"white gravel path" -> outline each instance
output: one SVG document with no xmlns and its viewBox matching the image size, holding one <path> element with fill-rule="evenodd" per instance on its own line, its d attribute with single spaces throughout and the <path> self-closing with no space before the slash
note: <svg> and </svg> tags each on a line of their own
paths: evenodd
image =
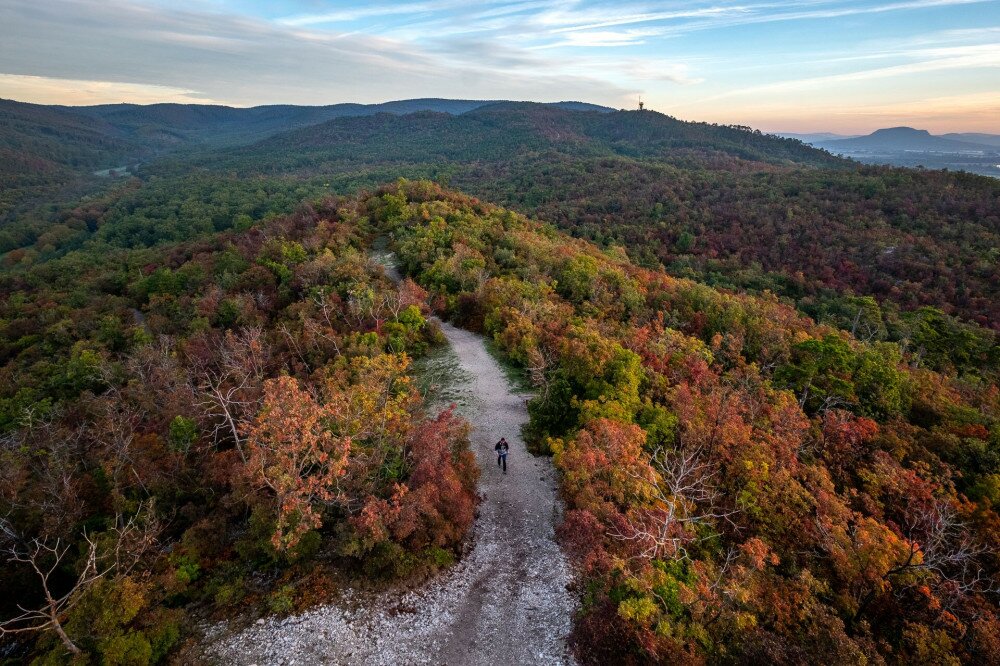
<svg viewBox="0 0 1000 666">
<path fill-rule="evenodd" d="M 471 443 L 483 472 L 480 483 L 482 502 L 473 530 L 473 542 L 462 561 L 416 591 L 361 600 L 346 596 L 336 603 L 282 620 L 263 620 L 234 636 L 221 624 L 209 631 L 207 653 L 219 663 L 262 666 L 276 664 L 444 664 L 453 665 L 574 664 L 566 643 L 576 602 L 567 588 L 572 574 L 553 532 L 561 511 L 554 470 L 547 458 L 536 458 L 527 452 L 519 431 L 528 418 L 523 397 L 513 392 L 498 363 L 487 352 L 481 337 L 445 323 L 441 326 L 459 360 L 467 385 L 462 392 L 470 397 L 459 409 L 473 424 Z M 500 474 L 492 446 L 503 435 L 511 445 L 507 475 Z"/>
</svg>

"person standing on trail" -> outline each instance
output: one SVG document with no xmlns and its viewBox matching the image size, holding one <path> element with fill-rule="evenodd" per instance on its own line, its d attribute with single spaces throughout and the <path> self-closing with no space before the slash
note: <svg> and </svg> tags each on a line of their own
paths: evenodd
<svg viewBox="0 0 1000 666">
<path fill-rule="evenodd" d="M 509 449 L 509 445 L 504 437 L 502 437 L 496 444 L 494 448 L 497 454 L 498 467 L 502 467 L 503 473 L 507 474 L 507 457 Z"/>
</svg>

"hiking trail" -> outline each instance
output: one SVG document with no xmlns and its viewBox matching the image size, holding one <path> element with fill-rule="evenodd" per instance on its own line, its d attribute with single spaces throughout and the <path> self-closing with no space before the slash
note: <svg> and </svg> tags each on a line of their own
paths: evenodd
<svg viewBox="0 0 1000 666">
<path fill-rule="evenodd" d="M 566 642 L 576 604 L 567 586 L 571 580 L 571 570 L 554 536 L 561 512 L 556 475 L 549 459 L 528 454 L 521 436 L 521 426 L 528 421 L 525 397 L 514 391 L 496 360 L 488 352 L 481 336 L 441 322 L 460 373 L 449 393 L 463 395 L 457 410 L 474 426 L 469 440 L 482 471 L 478 490 L 482 501 L 472 531 L 471 544 L 459 562 L 418 588 L 401 593 L 366 594 L 345 592 L 336 601 L 293 617 L 263 619 L 239 633 L 230 633 L 224 622 L 207 631 L 207 655 L 220 663 L 250 666 L 326 664 L 447 664 L 451 666 L 490 664 L 574 664 Z M 492 446 L 503 435 L 510 444 L 507 475 L 501 475 Z M 398 278 L 391 264 L 386 273 Z"/>
</svg>

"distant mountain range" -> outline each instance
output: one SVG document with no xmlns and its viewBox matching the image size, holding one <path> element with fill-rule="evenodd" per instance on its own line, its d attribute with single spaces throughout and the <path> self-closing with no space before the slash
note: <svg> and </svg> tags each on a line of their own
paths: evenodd
<svg viewBox="0 0 1000 666">
<path fill-rule="evenodd" d="M 128 136 L 143 141 L 161 139 L 164 143 L 179 142 L 198 142 L 216 146 L 249 143 L 279 132 L 319 124 L 336 118 L 370 116 L 382 113 L 401 115 L 429 111 L 459 115 L 502 100 L 456 100 L 433 98 L 424 98 L 373 104 L 345 103 L 323 106 L 270 105 L 245 108 L 210 105 L 176 104 L 162 104 L 144 105 L 120 104 L 83 107 L 60 107 L 67 111 L 107 122 Z M 546 105 L 576 111 L 611 112 L 610 108 L 581 102 L 565 101 Z"/>
<path fill-rule="evenodd" d="M 247 108 L 186 104 L 120 104 L 78 107 L 35 105 L 0 99 L 0 221 L 31 200 L 51 198 L 56 189 L 81 191 L 94 176 L 125 175 L 141 162 L 147 170 L 155 162 L 183 163 L 192 156 L 205 163 L 239 165 L 241 170 L 302 169 L 332 162 L 377 164 L 476 163 L 547 151 L 583 156 L 621 156 L 660 159 L 696 154 L 779 164 L 803 164 L 838 167 L 848 163 L 802 143 L 738 127 L 681 121 L 653 111 L 625 112 L 572 100 L 546 104 L 482 100 L 455 100 L 428 98 L 373 104 L 341 104 L 325 106 L 272 105 Z"/>
<path fill-rule="evenodd" d="M 464 141 L 482 141 L 498 146 L 520 136 L 514 148 L 580 144 L 611 152 L 651 154 L 677 148 L 718 150 L 748 159 L 769 161 L 830 162 L 819 152 L 797 146 L 794 142 L 740 128 L 680 121 L 652 111 L 639 114 L 622 113 L 607 107 L 575 101 L 541 103 L 425 98 L 374 104 L 339 104 L 327 106 L 276 105 L 241 108 L 216 105 L 179 104 L 70 106 L 50 106 L 0 100 L 0 155 L 8 155 L 7 165 L 19 164 L 16 170 L 0 166 L 0 183 L 5 175 L 20 186 L 29 159 L 30 171 L 46 173 L 100 171 L 148 161 L 156 156 L 250 146 L 280 135 L 289 134 L 280 144 L 296 143 L 312 146 L 327 134 L 347 146 L 367 131 L 383 132 L 389 150 L 408 128 L 418 133 L 407 135 L 406 141 L 423 141 L 433 149 L 435 128 L 441 130 L 441 145 L 455 143 L 454 148 L 465 153 Z"/>
<path fill-rule="evenodd" d="M 983 133 L 949 133 L 949 134 L 940 135 L 945 138 L 970 143 L 974 143 L 996 147 L 1000 147 L 1000 135 L 987 134 Z"/>
<path fill-rule="evenodd" d="M 558 106 L 511 102 L 485 105 L 459 115 L 427 111 L 398 116 L 385 114 L 340 118 L 278 134 L 256 143 L 212 152 L 198 163 L 207 169 L 246 174 L 302 172 L 307 173 L 333 173 L 348 164 L 369 167 L 376 165 L 468 165 L 499 164 L 549 153 L 582 158 L 621 157 L 658 160 L 687 158 L 702 161 L 736 159 L 773 164 L 848 167 L 848 162 L 801 143 L 737 127 L 682 121 L 654 111 L 581 112 Z"/>
<path fill-rule="evenodd" d="M 494 100 L 457 100 L 426 98 L 374 104 L 340 104 L 325 106 L 276 105 L 241 108 L 216 105 L 180 104 L 69 106 L 40 105 L 0 99 L 0 219 L 20 202 L 38 195 L 51 196 L 51 188 L 84 187 L 84 181 L 96 174 L 126 173 L 126 168 L 168 154 L 181 155 L 253 144 L 278 134 L 349 117 L 399 116 L 421 112 L 434 112 L 453 116 L 500 103 Z M 614 110 L 607 107 L 567 100 L 540 106 L 574 112 L 608 113 Z"/>
<path fill-rule="evenodd" d="M 16 151 L 22 154 L 43 155 L 57 164 L 79 167 L 115 166 L 125 159 L 138 160 L 166 150 L 195 146 L 216 147 L 250 144 L 281 132 L 323 123 L 336 118 L 370 116 L 382 113 L 401 115 L 424 111 L 431 111 L 455 115 L 500 102 L 496 100 L 455 100 L 428 98 L 373 104 L 340 104 L 325 106 L 274 105 L 243 108 L 214 105 L 180 104 L 154 104 L 150 105 L 118 104 L 74 107 L 38 105 L 0 99 L 0 150 Z M 611 108 L 569 100 L 545 105 L 575 111 L 611 112 Z"/>
<path fill-rule="evenodd" d="M 808 144 L 832 153 L 867 163 L 940 169 L 961 170 L 1000 178 L 1000 135 L 981 133 L 950 133 L 942 135 L 932 135 L 928 131 L 907 127 L 895 127 L 878 130 L 868 135 L 851 137 L 829 133 L 796 134 L 784 133 L 778 136 L 798 139 Z"/>
<path fill-rule="evenodd" d="M 981 133 L 951 133 L 940 135 L 932 135 L 928 131 L 907 127 L 895 127 L 876 130 L 868 135 L 846 135 L 829 132 L 803 133 L 776 133 L 777 136 L 799 140 L 805 143 L 837 153 L 846 154 L 858 152 L 904 151 L 952 153 L 986 151 L 990 152 L 1000 147 L 1000 135 Z"/>
<path fill-rule="evenodd" d="M 896 127 L 878 130 L 866 136 L 822 141 L 818 141 L 813 144 L 836 153 L 903 151 L 943 153 L 992 152 L 998 150 L 998 145 L 993 145 L 983 142 L 975 142 L 969 138 L 977 135 L 952 135 L 948 137 L 931 135 L 928 131 L 905 127 Z M 989 140 L 1000 142 L 1000 136 L 980 135 Z"/>
</svg>

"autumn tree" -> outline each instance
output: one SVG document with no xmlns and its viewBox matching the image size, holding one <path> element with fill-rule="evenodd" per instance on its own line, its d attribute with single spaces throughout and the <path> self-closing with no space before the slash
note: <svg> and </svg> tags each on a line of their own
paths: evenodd
<svg viewBox="0 0 1000 666">
<path fill-rule="evenodd" d="M 247 472 L 252 483 L 268 489 L 273 493 L 277 514 L 277 525 L 271 541 L 277 550 L 282 551 L 295 546 L 306 532 L 321 526 L 320 504 L 335 502 L 341 495 L 341 478 L 346 470 L 351 444 L 350 436 L 337 437 L 330 430 L 330 420 L 339 416 L 321 404 L 292 377 L 285 376 L 264 382 L 263 407 L 249 431 L 247 442 Z"/>
</svg>

